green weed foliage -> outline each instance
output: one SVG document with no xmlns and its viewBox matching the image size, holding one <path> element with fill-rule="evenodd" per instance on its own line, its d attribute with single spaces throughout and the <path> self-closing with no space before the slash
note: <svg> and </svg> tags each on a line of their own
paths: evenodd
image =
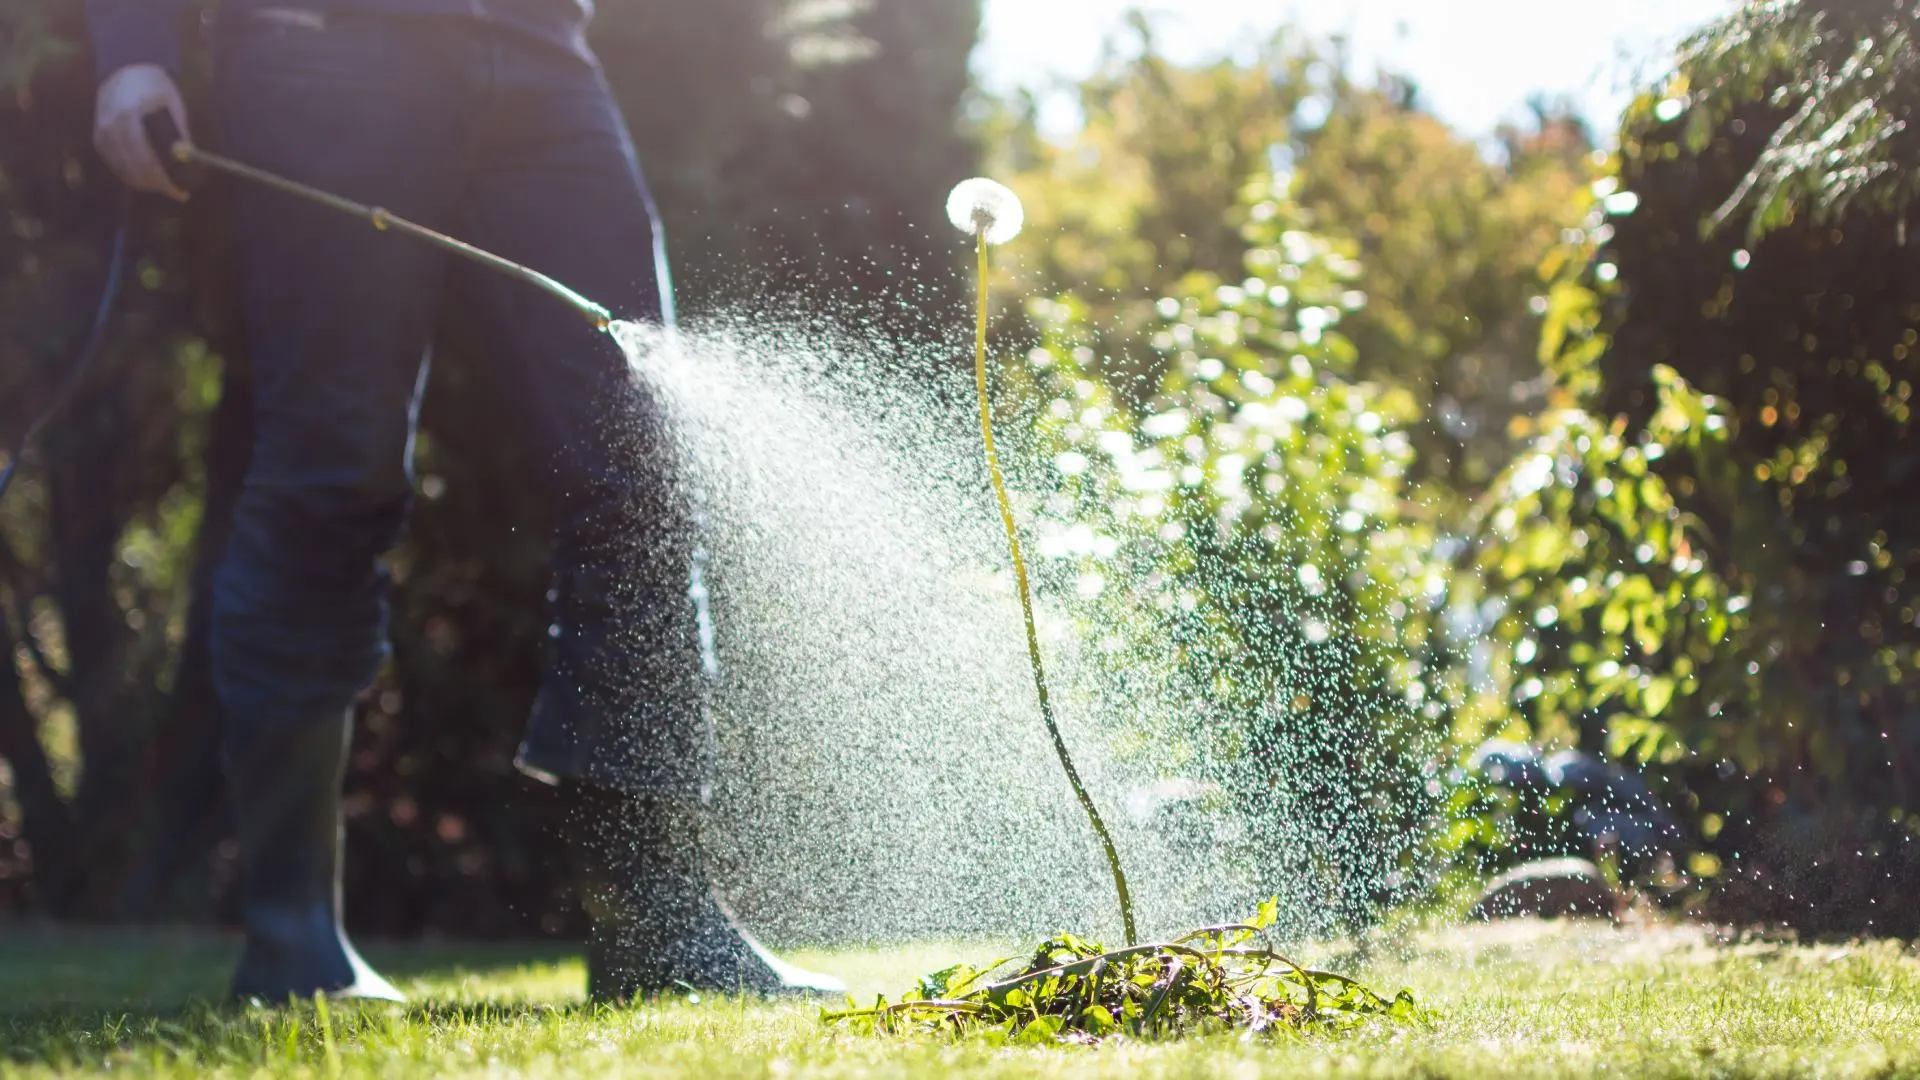
<svg viewBox="0 0 1920 1080">
<path fill-rule="evenodd" d="M 1277 952 L 1266 934 L 1279 914 L 1278 901 L 1269 901 L 1250 923 L 1203 928 L 1170 941 L 1110 950 L 1065 933 L 1042 944 L 1018 971 L 995 980 L 992 976 L 1017 961 L 1010 957 L 979 967 L 960 963 L 927 975 L 896 1004 L 881 998 L 870 1008 L 823 1012 L 823 1021 L 870 1035 L 974 1035 L 1014 1044 L 1097 1043 L 1116 1037 L 1155 1039 L 1239 1031 L 1260 1035 L 1346 1032 L 1375 1022 L 1420 1023 L 1426 1016 L 1405 989 L 1389 1000 L 1347 976 L 1308 968 Z"/>
</svg>

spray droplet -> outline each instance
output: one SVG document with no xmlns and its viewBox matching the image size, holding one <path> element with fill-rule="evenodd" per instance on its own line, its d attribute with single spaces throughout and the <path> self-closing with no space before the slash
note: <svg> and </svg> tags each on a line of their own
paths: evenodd
<svg viewBox="0 0 1920 1080">
<path fill-rule="evenodd" d="M 1018 236 L 1024 224 L 1024 211 L 1018 196 L 1004 185 L 986 178 L 973 178 L 961 182 L 952 190 L 947 203 L 947 214 L 954 227 L 969 235 L 984 235 L 987 243 L 998 246 Z"/>
</svg>

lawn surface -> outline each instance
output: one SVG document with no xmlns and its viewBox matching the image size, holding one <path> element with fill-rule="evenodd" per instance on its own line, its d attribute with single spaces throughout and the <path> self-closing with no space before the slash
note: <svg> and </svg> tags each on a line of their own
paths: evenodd
<svg viewBox="0 0 1920 1080">
<path fill-rule="evenodd" d="M 1595 926 L 1517 923 L 1423 936 L 1401 955 L 1365 964 L 1364 974 L 1388 994 L 1404 984 L 1440 1016 L 1431 1027 L 1319 1040 L 1245 1042 L 1228 1037 L 1161 1045 L 1113 1043 L 1097 1048 L 998 1048 L 976 1041 L 871 1039 L 823 1030 L 813 1007 L 720 1000 L 615 1010 L 580 1006 L 583 975 L 579 960 L 564 950 L 419 946 L 367 950 L 417 1001 L 411 1008 L 335 1008 L 324 1026 L 312 1009 L 241 1009 L 196 1003 L 220 990 L 233 943 L 203 938 L 0 930 L 0 1076 L 240 1076 L 737 1077 L 772 1078 L 1418 1076 L 1920 1076 L 1920 957 L 1896 943 L 1812 947 L 1713 943 L 1703 931 L 1673 927 L 1621 931 Z M 905 950 L 798 954 L 798 959 L 846 977 L 864 1000 L 883 990 L 896 994 L 920 973 L 959 958 L 983 959 L 982 950 L 918 946 Z"/>
</svg>

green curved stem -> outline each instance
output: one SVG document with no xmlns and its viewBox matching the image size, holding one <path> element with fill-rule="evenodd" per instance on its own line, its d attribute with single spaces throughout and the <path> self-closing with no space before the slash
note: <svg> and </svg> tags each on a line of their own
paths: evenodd
<svg viewBox="0 0 1920 1080">
<path fill-rule="evenodd" d="M 1118 895 L 1126 943 L 1131 947 L 1137 939 L 1132 901 L 1117 849 L 1111 836 L 1074 765 L 1053 714 L 1037 634 L 1027 570 L 994 441 L 987 369 L 988 247 L 984 228 L 976 230 L 978 249 L 978 291 L 976 341 L 976 379 L 979 399 L 980 421 L 985 456 L 1008 543 L 1024 619 L 1029 654 L 1042 718 L 1072 789 L 1104 849 Z"/>
</svg>

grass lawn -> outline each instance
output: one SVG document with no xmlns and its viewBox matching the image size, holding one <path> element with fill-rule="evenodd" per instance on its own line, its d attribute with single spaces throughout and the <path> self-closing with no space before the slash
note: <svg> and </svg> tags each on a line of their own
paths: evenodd
<svg viewBox="0 0 1920 1080">
<path fill-rule="evenodd" d="M 1398 956 L 1364 964 L 1364 974 L 1385 992 L 1405 985 L 1441 1016 L 1431 1027 L 1329 1039 L 1245 1042 L 1229 1037 L 1160 1045 L 1112 1043 L 1099 1048 L 1015 1049 L 964 1041 L 871 1039 L 823 1030 L 812 1007 L 717 1000 L 617 1010 L 580 1006 L 583 968 L 567 950 L 424 945 L 368 949 L 371 958 L 417 999 L 412 1007 L 335 1008 L 324 1026 L 311 1008 L 257 1010 L 201 1004 L 220 989 L 234 945 L 206 938 L 11 930 L 0 933 L 0 1077 L 85 1076 L 679 1077 L 1134 1077 L 1618 1075 L 1655 1076 L 1920 1076 L 1920 957 L 1896 943 L 1807 947 L 1766 944 L 1715 945 L 1701 930 L 1669 927 L 1619 931 L 1594 925 L 1517 923 L 1424 935 Z M 847 978 L 864 1000 L 880 990 L 896 993 L 922 972 L 959 958 L 984 959 L 986 950 L 917 946 L 895 951 L 800 953 L 799 959 Z"/>
</svg>

